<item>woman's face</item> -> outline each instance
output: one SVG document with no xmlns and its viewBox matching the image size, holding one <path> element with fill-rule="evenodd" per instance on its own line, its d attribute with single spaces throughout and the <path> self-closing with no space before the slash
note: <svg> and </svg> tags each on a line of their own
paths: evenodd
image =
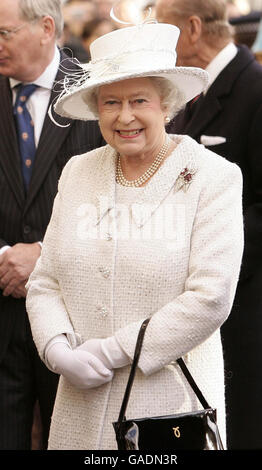
<svg viewBox="0 0 262 470">
<path fill-rule="evenodd" d="M 130 157 L 136 156 L 142 158 L 153 159 L 160 149 L 163 144 L 165 132 L 164 120 L 167 113 L 163 108 L 158 90 L 152 81 L 147 78 L 136 78 L 101 86 L 98 92 L 98 108 L 100 127 L 102 133 L 105 140 L 123 156 Z"/>
</svg>

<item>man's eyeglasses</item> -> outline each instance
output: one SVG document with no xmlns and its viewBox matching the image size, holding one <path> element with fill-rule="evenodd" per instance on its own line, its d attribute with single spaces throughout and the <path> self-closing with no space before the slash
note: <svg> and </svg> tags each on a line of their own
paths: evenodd
<svg viewBox="0 0 262 470">
<path fill-rule="evenodd" d="M 11 39 L 13 34 L 17 33 L 17 32 L 25 26 L 26 26 L 26 23 L 23 24 L 11 30 L 0 30 L 0 38 L 6 41 Z"/>
</svg>

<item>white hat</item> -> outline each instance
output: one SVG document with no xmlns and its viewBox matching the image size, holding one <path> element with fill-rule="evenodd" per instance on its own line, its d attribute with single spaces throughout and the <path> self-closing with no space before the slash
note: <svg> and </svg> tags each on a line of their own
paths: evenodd
<svg viewBox="0 0 262 470">
<path fill-rule="evenodd" d="M 145 23 L 137 26 L 126 27 L 113 31 L 98 38 L 90 45 L 91 62 L 81 65 L 81 74 L 77 76 L 67 77 L 64 83 L 64 90 L 55 104 L 55 112 L 65 117 L 83 120 L 93 120 L 98 118 L 89 107 L 92 93 L 95 89 L 103 85 L 132 78 L 152 76 L 163 77 L 169 80 L 180 92 L 182 96 L 183 106 L 207 87 L 208 83 L 208 73 L 202 69 L 190 67 L 176 67 L 176 47 L 180 31 L 176 26 L 162 23 Z"/>
</svg>

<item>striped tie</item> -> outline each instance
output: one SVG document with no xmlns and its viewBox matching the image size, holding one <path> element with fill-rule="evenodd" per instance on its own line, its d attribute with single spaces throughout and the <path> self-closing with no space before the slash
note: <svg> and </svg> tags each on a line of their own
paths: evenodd
<svg viewBox="0 0 262 470">
<path fill-rule="evenodd" d="M 31 94 L 34 92 L 37 87 L 38 86 L 33 84 L 25 85 L 20 84 L 18 90 L 17 95 L 14 107 L 14 113 L 16 121 L 17 129 L 17 133 L 20 152 L 22 167 L 22 171 L 25 187 L 27 191 L 30 182 L 35 154 L 36 151 L 34 135 L 34 124 L 32 120 L 31 116 L 26 106 L 26 103 Z"/>
</svg>

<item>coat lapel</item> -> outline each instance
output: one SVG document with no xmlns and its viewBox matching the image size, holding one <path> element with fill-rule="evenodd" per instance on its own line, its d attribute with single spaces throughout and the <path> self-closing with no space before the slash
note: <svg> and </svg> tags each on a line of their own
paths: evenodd
<svg viewBox="0 0 262 470">
<path fill-rule="evenodd" d="M 44 122 L 42 131 L 37 149 L 33 171 L 26 202 L 26 209 L 28 208 L 42 184 L 59 150 L 75 122 L 61 117 L 54 113 L 52 105 L 62 89 L 62 86 L 59 87 L 59 83 L 64 77 L 64 73 L 59 69 L 56 78 L 56 84 L 51 93 L 49 104 L 48 106 L 52 108 L 52 114 L 56 122 L 62 126 L 68 126 L 66 127 L 60 127 L 53 122 L 47 112 Z M 68 68 L 73 66 L 68 59 Z M 61 59 L 64 59 L 63 54 Z"/>
<path fill-rule="evenodd" d="M 22 207 L 24 202 L 25 196 L 22 176 L 20 159 L 15 126 L 12 110 L 12 96 L 8 79 L 2 77 L 0 81 L 1 110 L 0 127 L 0 133 L 1 137 L 0 142 L 0 153 L 1 165 L 11 188 L 20 207 Z"/>
</svg>

